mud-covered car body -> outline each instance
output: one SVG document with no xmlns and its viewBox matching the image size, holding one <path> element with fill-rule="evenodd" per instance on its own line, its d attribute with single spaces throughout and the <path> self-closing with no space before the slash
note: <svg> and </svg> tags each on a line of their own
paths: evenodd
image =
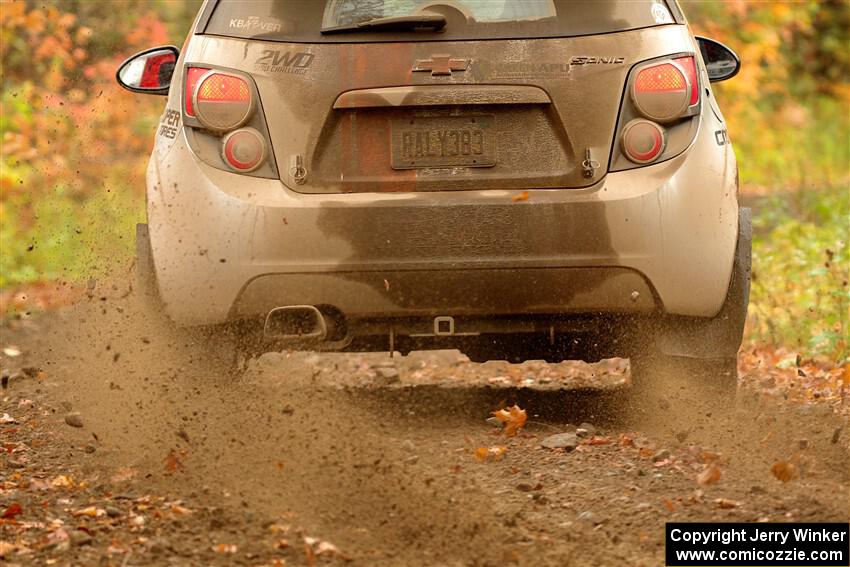
<svg viewBox="0 0 850 567">
<path fill-rule="evenodd" d="M 296 340 L 327 350 L 456 347 L 484 360 L 509 343 L 520 358 L 590 358 L 625 353 L 634 338 L 652 332 L 663 350 L 701 357 L 707 332 L 722 335 L 712 346 L 728 354 L 737 351 L 743 319 L 740 306 L 728 306 L 736 280 L 749 273 L 749 218 L 738 208 L 736 162 L 723 116 L 712 93 L 702 52 L 674 1 L 573 2 L 556 0 L 489 2 L 463 0 L 434 2 L 207 0 L 176 62 L 147 175 L 147 225 L 139 227 L 140 247 L 168 316 L 186 326 L 249 322 L 266 327 L 267 339 Z M 625 132 L 637 124 L 635 147 L 626 147 Z M 415 30 L 405 17 L 422 19 Z"/>
</svg>

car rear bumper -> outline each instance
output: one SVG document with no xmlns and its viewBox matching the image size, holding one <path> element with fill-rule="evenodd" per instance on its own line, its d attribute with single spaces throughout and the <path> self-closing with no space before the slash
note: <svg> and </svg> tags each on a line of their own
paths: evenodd
<svg viewBox="0 0 850 567">
<path fill-rule="evenodd" d="M 594 313 L 661 313 L 702 317 L 714 316 L 722 306 L 730 280 L 738 226 L 733 156 L 715 151 L 700 151 L 700 145 L 716 143 L 710 131 L 699 133 L 692 149 L 666 163 L 610 174 L 589 189 L 532 190 L 525 194 L 502 190 L 334 195 L 304 195 L 287 190 L 279 181 L 235 175 L 206 166 L 195 160 L 181 135 L 167 154 L 152 158 L 148 171 L 148 217 L 157 282 L 167 312 L 178 324 L 203 325 L 262 315 L 278 305 L 329 305 L 351 318 Z"/>
<path fill-rule="evenodd" d="M 642 275 L 633 270 L 615 267 L 595 268 L 574 268 L 472 269 L 438 270 L 381 270 L 377 271 L 292 274 L 268 274 L 257 277 L 247 284 L 234 304 L 230 318 L 245 318 L 266 313 L 274 307 L 288 305 L 329 305 L 353 319 L 374 319 L 390 317 L 480 316 L 526 314 L 548 314 L 603 311 L 615 313 L 648 312 L 656 310 L 656 300 L 650 287 Z"/>
</svg>

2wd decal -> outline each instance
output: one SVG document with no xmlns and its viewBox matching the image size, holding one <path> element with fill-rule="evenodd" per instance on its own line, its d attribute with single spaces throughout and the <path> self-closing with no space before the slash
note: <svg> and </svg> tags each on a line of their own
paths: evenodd
<svg viewBox="0 0 850 567">
<path fill-rule="evenodd" d="M 305 74 L 312 63 L 315 57 L 312 53 L 306 52 L 295 52 L 276 50 L 263 50 L 261 56 L 255 63 L 255 71 L 278 73 L 301 74 Z"/>
<path fill-rule="evenodd" d="M 180 124 L 181 116 L 179 111 L 167 109 L 166 110 L 161 119 L 158 135 L 171 139 L 175 138 Z"/>
</svg>

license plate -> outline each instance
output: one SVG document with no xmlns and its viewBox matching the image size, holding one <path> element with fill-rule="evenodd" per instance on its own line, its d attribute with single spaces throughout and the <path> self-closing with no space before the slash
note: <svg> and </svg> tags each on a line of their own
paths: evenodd
<svg viewBox="0 0 850 567">
<path fill-rule="evenodd" d="M 496 164 L 495 136 L 492 130 L 493 115 L 480 115 L 459 117 L 427 117 L 399 119 L 392 122 L 392 169 L 403 169 L 455 167 L 490 167 Z"/>
</svg>

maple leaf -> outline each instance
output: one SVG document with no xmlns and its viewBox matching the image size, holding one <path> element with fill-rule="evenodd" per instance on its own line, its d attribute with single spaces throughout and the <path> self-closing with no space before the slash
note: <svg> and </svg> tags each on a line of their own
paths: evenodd
<svg viewBox="0 0 850 567">
<path fill-rule="evenodd" d="M 715 504 L 722 509 L 731 509 L 740 506 L 740 502 L 735 501 L 728 499 L 723 498 L 719 498 L 714 500 Z"/>
<path fill-rule="evenodd" d="M 104 509 L 101 509 L 94 506 L 90 506 L 73 512 L 73 516 L 78 517 L 84 516 L 89 517 L 101 517 L 107 514 Z"/>
<path fill-rule="evenodd" d="M 722 476 L 720 468 L 715 464 L 708 464 L 697 477 L 697 483 L 704 486 L 718 482 Z"/>
<path fill-rule="evenodd" d="M 780 461 L 773 464 L 771 468 L 771 471 L 775 478 L 784 483 L 788 482 L 798 476 L 797 467 L 792 463 Z"/>
<path fill-rule="evenodd" d="M 182 516 L 183 515 L 188 515 L 192 513 L 192 510 L 175 503 L 170 506 L 170 510 L 173 514 Z"/>
<path fill-rule="evenodd" d="M 493 446 L 491 447 L 480 447 L 475 450 L 475 458 L 480 461 L 483 462 L 490 460 L 494 461 L 498 461 L 502 459 L 507 451 L 507 447 L 503 446 Z"/>
<path fill-rule="evenodd" d="M 23 511 L 21 504 L 17 502 L 12 502 L 4 511 L 2 515 L 2 519 L 14 519 L 16 515 L 20 515 Z"/>
<path fill-rule="evenodd" d="M 310 567 L 315 567 L 316 563 L 316 558 L 312 547 L 309 543 L 305 541 L 304 545 L 305 549 L 305 554 L 306 564 Z"/>
<path fill-rule="evenodd" d="M 516 435 L 517 431 L 523 427 L 527 420 L 527 414 L 525 410 L 516 405 L 512 407 L 491 412 L 496 418 L 504 424 L 504 432 L 506 436 L 511 437 Z"/>
<path fill-rule="evenodd" d="M 74 486 L 74 482 L 72 478 L 64 475 L 60 475 L 51 481 L 51 485 L 55 488 L 71 488 Z"/>
<path fill-rule="evenodd" d="M 165 469 L 169 472 L 174 473 L 183 470 L 184 468 L 180 458 L 186 456 L 186 451 L 182 449 L 179 453 L 173 449 L 171 449 L 164 460 Z"/>
</svg>

